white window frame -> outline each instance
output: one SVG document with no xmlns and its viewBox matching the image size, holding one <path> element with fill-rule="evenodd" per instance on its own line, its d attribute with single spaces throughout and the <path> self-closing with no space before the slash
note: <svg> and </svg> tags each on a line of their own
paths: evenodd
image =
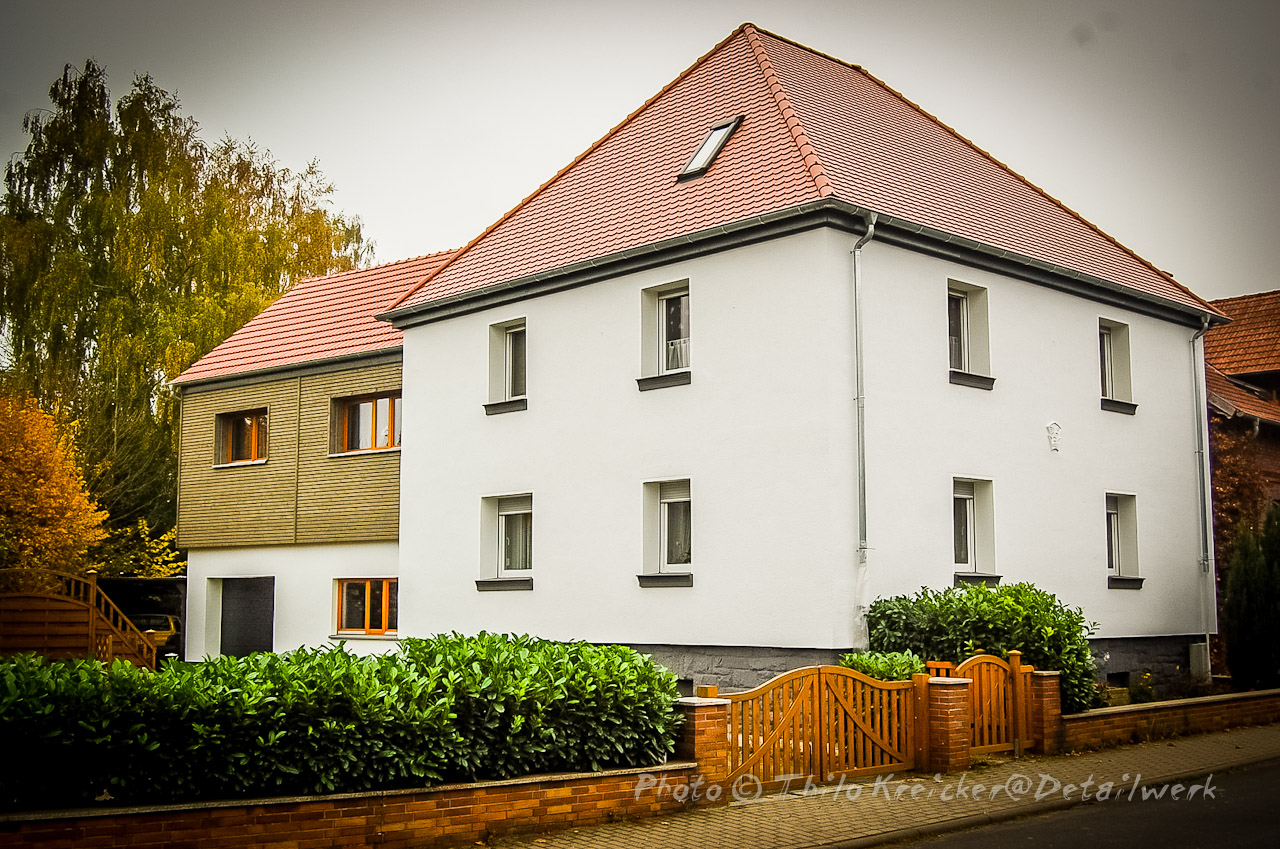
<svg viewBox="0 0 1280 849">
<path fill-rule="evenodd" d="M 996 574 L 994 505 L 993 482 L 989 479 L 966 476 L 958 476 L 952 479 L 952 543 L 953 563 L 956 573 Z M 955 545 L 958 527 L 956 521 L 960 512 L 956 507 L 963 501 L 967 549 L 966 554 L 968 562 L 962 562 L 955 557 Z"/>
<path fill-rule="evenodd" d="M 1109 576 L 1119 578 L 1139 578 L 1138 537 L 1136 495 L 1120 492 L 1107 492 L 1104 497 L 1104 507 L 1106 519 L 1106 535 L 1104 539 L 1105 562 Z"/>
<path fill-rule="evenodd" d="M 692 532 L 691 490 L 688 479 L 680 481 L 667 481 L 659 484 L 659 510 L 660 514 L 659 549 L 659 572 L 692 572 L 691 546 Z M 682 563 L 673 563 L 668 559 L 671 550 L 670 525 L 670 514 L 672 505 L 683 504 L 688 508 L 689 542 L 689 559 Z"/>
<path fill-rule="evenodd" d="M 691 314 L 693 292 L 688 279 L 647 288 L 641 290 L 641 342 L 640 351 L 642 380 L 668 375 L 689 375 L 691 371 L 692 321 Z M 689 305 L 688 334 L 684 348 L 684 365 L 678 368 L 667 368 L 666 348 L 667 343 L 664 310 L 669 299 L 687 296 Z"/>
<path fill-rule="evenodd" d="M 506 400 L 514 400 L 527 397 L 527 331 L 524 322 L 508 327 L 505 331 L 505 374 L 504 385 Z M 519 335 L 519 361 L 518 365 L 520 382 L 524 385 L 517 391 L 516 382 L 517 370 L 515 336 Z"/>
<path fill-rule="evenodd" d="M 486 409 L 490 412 L 508 412 L 526 408 L 528 393 L 529 365 L 528 325 L 526 317 L 518 317 L 489 325 L 488 337 L 489 363 L 488 398 Z M 518 333 L 523 333 L 523 365 L 524 393 L 514 392 L 514 336 Z"/>
<path fill-rule="evenodd" d="M 497 535 L 496 544 L 496 573 L 498 577 L 531 577 L 533 573 L 532 541 L 533 521 L 532 493 L 495 499 Z M 517 516 L 525 525 L 525 555 L 528 564 L 510 569 L 506 565 L 508 550 L 508 524 L 515 521 Z"/>
<path fill-rule="evenodd" d="M 658 351 L 658 374 L 664 374 L 690 370 L 691 366 L 690 350 L 691 326 L 687 330 L 687 335 L 673 338 L 668 337 L 666 315 L 668 303 L 682 299 L 687 303 L 685 308 L 690 316 L 686 323 L 691 324 L 690 300 L 688 289 L 686 288 L 657 297 L 657 322 L 659 330 Z M 679 362 L 675 365 L 671 365 L 671 348 L 672 344 L 679 344 Z"/>
<path fill-rule="evenodd" d="M 946 331 L 948 368 L 951 372 L 987 377 L 991 376 L 990 327 L 988 312 L 988 293 L 985 288 L 956 280 L 949 280 L 947 287 Z M 958 364 L 952 360 L 951 339 L 951 304 L 957 300 L 961 305 L 961 332 Z"/>
<path fill-rule="evenodd" d="M 1131 404 L 1133 400 L 1133 389 L 1132 385 L 1129 325 L 1100 317 L 1098 324 L 1100 397 L 1104 399 Z"/>
</svg>

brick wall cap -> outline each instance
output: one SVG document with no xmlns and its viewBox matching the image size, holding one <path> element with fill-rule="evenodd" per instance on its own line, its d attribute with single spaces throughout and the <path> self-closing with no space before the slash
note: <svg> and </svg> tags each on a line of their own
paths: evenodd
<svg viewBox="0 0 1280 849">
<path fill-rule="evenodd" d="M 308 796 L 265 797 L 203 801 L 173 804 L 69 809 L 56 809 L 0 814 L 0 824 L 127 815 L 318 803 L 366 798 L 371 801 L 398 796 L 429 795 L 453 791 L 544 783 L 586 781 L 611 777 L 692 770 L 698 767 L 697 761 L 674 760 L 652 766 L 614 769 L 595 772 L 538 774 L 497 780 L 444 784 L 427 787 L 390 789 Z"/>
<path fill-rule="evenodd" d="M 973 679 L 968 678 L 929 677 L 929 686 L 967 686 L 971 684 Z"/>
<path fill-rule="evenodd" d="M 731 700 L 726 698 L 686 697 L 681 697 L 674 702 L 678 705 L 694 707 L 727 705 L 731 704 Z"/>
<path fill-rule="evenodd" d="M 1237 693 L 1219 694 L 1181 699 L 1097 708 L 1073 714 L 1064 714 L 1062 719 L 1077 721 L 1117 714 L 1170 711 L 1191 708 L 1196 706 L 1261 700 L 1280 696 L 1280 688 Z"/>
<path fill-rule="evenodd" d="M 1033 676 L 1048 677 L 1057 677 L 1061 675 L 1060 671 L 1036 670 L 1031 673 Z"/>
</svg>

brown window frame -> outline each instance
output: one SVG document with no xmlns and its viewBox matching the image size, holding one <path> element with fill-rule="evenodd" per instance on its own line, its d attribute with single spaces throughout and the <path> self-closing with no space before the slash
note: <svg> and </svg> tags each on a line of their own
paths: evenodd
<svg viewBox="0 0 1280 849">
<path fill-rule="evenodd" d="M 337 429 L 334 435 L 334 453 L 346 453 L 399 449 L 402 445 L 397 439 L 397 407 L 402 417 L 402 391 L 394 391 L 366 394 L 335 399 Z M 372 404 L 373 410 L 369 447 L 349 446 L 348 441 L 351 432 L 350 427 L 352 413 L 365 403 Z M 374 444 L 378 430 L 377 411 L 378 402 L 384 399 L 388 401 L 388 421 L 387 425 L 388 443 L 384 445 Z"/>
<path fill-rule="evenodd" d="M 398 578 L 367 578 L 363 579 L 338 579 L 336 619 L 336 633 L 343 634 L 385 635 L 398 633 Z M 358 628 L 343 621 L 344 605 L 346 587 L 351 584 L 364 585 L 364 620 Z M 371 584 L 380 583 L 382 587 L 382 598 L 381 621 L 385 626 L 390 624 L 392 587 L 395 591 L 397 616 L 395 623 L 396 627 L 370 628 L 369 624 Z"/>
<path fill-rule="evenodd" d="M 216 418 L 216 465 L 232 465 L 264 462 L 268 456 L 268 410 L 264 408 L 256 408 L 247 410 L 218 414 Z M 236 421 L 242 419 L 252 419 L 251 428 L 248 440 L 249 455 L 245 457 L 235 457 L 234 453 Z"/>
</svg>

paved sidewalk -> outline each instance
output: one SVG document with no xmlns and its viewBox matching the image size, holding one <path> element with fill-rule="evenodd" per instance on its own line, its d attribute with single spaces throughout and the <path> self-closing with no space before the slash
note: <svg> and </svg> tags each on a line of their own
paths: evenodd
<svg viewBox="0 0 1280 849">
<path fill-rule="evenodd" d="M 745 849 L 805 849 L 867 846 L 969 827 L 1070 806 L 1097 798 L 1113 804 L 1141 804 L 1143 792 L 1172 794 L 1182 782 L 1182 798 L 1194 793 L 1188 804 L 1214 804 L 1202 798 L 1208 777 L 1237 766 L 1280 758 L 1280 728 L 1279 724 L 1143 743 L 1081 754 L 992 760 L 961 775 L 932 776 L 908 773 L 805 791 L 801 786 L 783 794 L 735 802 L 726 807 L 697 810 L 636 822 L 624 822 L 547 834 L 494 839 L 492 845 L 504 849 L 675 849 L 682 847 L 741 847 Z"/>
</svg>

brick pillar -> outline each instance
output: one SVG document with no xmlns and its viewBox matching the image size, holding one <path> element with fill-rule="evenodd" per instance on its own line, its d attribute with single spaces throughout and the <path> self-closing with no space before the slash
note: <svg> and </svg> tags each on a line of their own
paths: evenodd
<svg viewBox="0 0 1280 849">
<path fill-rule="evenodd" d="M 963 771 L 970 767 L 971 717 L 970 688 L 972 678 L 944 678 L 934 677 L 928 681 L 929 707 L 929 771 L 947 773 Z"/>
<path fill-rule="evenodd" d="M 725 804 L 732 798 L 727 785 L 728 773 L 728 714 L 729 700 L 715 697 L 686 697 L 677 700 L 676 704 L 684 719 L 675 752 L 676 759 L 697 761 L 699 772 L 706 786 L 718 785 L 722 788 L 715 801 L 708 799 L 705 790 L 698 804 Z"/>
<path fill-rule="evenodd" d="M 1034 671 L 1031 677 L 1031 724 L 1030 735 L 1034 750 L 1040 753 L 1050 755 L 1056 754 L 1061 750 L 1062 734 L 1060 683 L 1060 673 L 1056 671 Z"/>
</svg>

